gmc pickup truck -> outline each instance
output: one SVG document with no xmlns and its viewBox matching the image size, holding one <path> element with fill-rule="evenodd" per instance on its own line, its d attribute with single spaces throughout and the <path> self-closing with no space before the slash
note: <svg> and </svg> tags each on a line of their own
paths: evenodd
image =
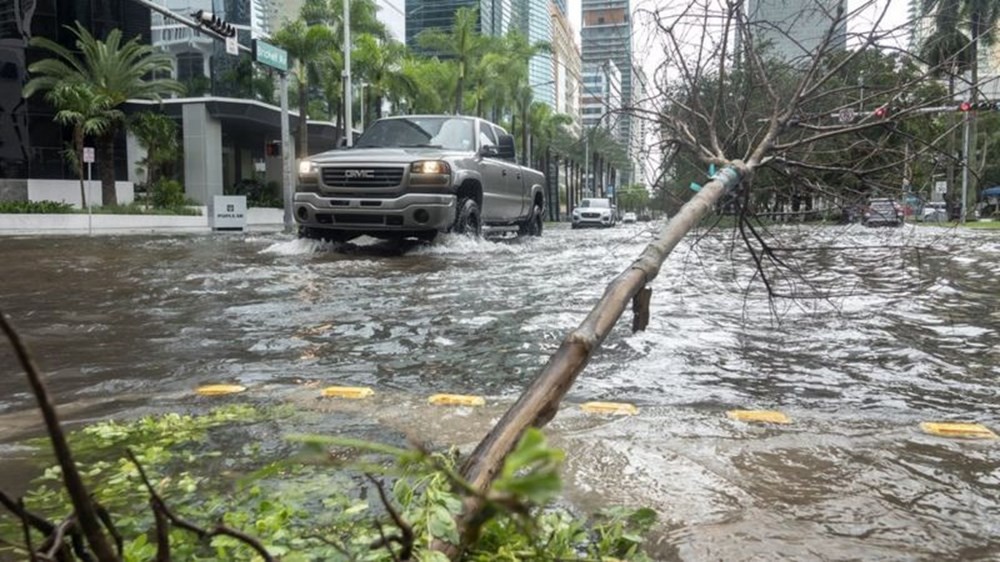
<svg viewBox="0 0 1000 562">
<path fill-rule="evenodd" d="M 544 177 L 541 172 L 517 164 L 514 158 L 514 138 L 498 126 L 479 118 L 459 116 L 426 115 L 383 118 L 372 123 L 352 147 L 329 151 L 301 160 L 294 202 L 294 213 L 301 237 L 342 242 L 364 235 L 385 239 L 418 238 L 431 241 L 439 232 L 454 232 L 478 236 L 484 232 L 515 232 L 521 235 L 541 236 L 544 202 Z"/>
</svg>

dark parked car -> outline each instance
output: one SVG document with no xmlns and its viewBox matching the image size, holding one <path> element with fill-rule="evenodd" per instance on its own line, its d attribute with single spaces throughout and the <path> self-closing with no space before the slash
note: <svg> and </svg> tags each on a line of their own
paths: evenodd
<svg viewBox="0 0 1000 562">
<path fill-rule="evenodd" d="M 862 224 L 866 226 L 901 226 L 903 223 L 904 213 L 901 205 L 894 200 L 885 198 L 886 199 L 871 199 L 863 215 Z"/>
</svg>

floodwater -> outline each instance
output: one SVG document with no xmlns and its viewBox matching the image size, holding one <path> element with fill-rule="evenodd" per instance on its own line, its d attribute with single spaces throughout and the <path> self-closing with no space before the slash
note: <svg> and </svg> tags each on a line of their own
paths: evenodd
<svg viewBox="0 0 1000 562">
<path fill-rule="evenodd" d="M 653 283 L 652 319 L 647 332 L 631 334 L 628 312 L 579 379 L 546 432 L 566 452 L 566 500 L 588 512 L 610 504 L 653 507 L 661 517 L 647 547 L 659 560 L 1000 560 L 1000 441 L 941 438 L 920 432 L 921 421 L 974 421 L 1000 433 L 1000 337 L 1000 232 L 906 226 L 898 229 L 782 226 L 771 231 L 774 256 L 788 268 L 764 268 L 776 298 L 770 299 L 747 251 L 732 231 L 700 232 L 682 242 Z M 233 382 L 249 387 L 239 400 L 293 403 L 329 421 L 307 429 L 397 440 L 404 434 L 441 445 L 474 446 L 600 297 L 607 283 L 638 256 L 658 225 L 641 223 L 602 231 L 550 227 L 542 238 L 485 242 L 450 236 L 400 255 L 381 243 L 337 248 L 278 234 L 0 238 L 0 307 L 28 342 L 68 423 L 168 410 L 208 408 L 215 402 L 191 394 L 200 383 Z M 40 433 L 25 379 L 5 342 L 0 348 L 0 484 L 16 492 L 28 484 L 27 451 L 17 441 Z M 729 409 L 775 409 L 791 417 L 789 425 L 754 425 L 726 418 Z M 485 394 L 488 406 L 473 409 L 428 406 L 425 398 L 436 392 Z M 639 407 L 638 416 L 610 417 L 582 413 L 578 404 L 592 400 L 631 402 Z M 377 396 L 349 402 L 317 398 L 319 386 L 369 385 Z"/>
</svg>

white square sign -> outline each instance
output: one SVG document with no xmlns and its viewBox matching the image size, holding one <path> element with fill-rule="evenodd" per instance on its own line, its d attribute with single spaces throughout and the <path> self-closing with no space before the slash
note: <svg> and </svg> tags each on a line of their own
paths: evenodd
<svg viewBox="0 0 1000 562">
<path fill-rule="evenodd" d="M 83 163 L 91 163 L 95 162 L 95 151 L 94 147 L 83 147 Z"/>
<path fill-rule="evenodd" d="M 234 55 L 238 55 L 239 53 L 238 42 L 236 36 L 227 37 L 225 41 L 225 46 L 227 54 Z"/>
</svg>

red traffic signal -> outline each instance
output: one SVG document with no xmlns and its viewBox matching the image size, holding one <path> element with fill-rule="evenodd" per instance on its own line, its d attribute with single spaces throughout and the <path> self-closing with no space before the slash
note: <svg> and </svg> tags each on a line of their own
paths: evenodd
<svg viewBox="0 0 1000 562">
<path fill-rule="evenodd" d="M 972 105 L 970 102 L 964 101 L 959 105 L 958 110 L 962 112 L 967 112 L 971 110 L 972 110 Z"/>
<path fill-rule="evenodd" d="M 889 115 L 889 108 L 886 106 L 881 106 L 874 110 L 874 116 L 879 119 L 886 119 Z"/>
</svg>

